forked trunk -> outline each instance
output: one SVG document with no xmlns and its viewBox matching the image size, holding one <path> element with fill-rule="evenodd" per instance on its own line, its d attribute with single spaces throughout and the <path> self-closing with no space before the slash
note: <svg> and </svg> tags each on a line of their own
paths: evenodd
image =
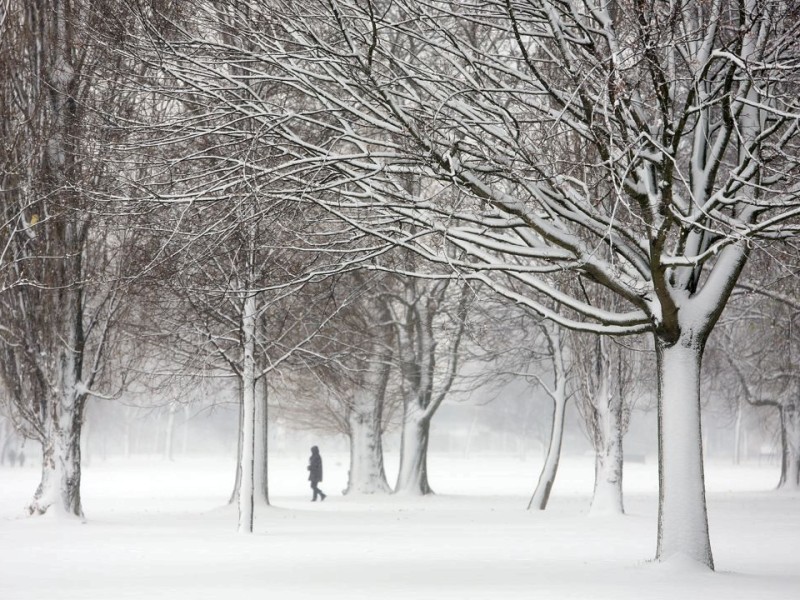
<svg viewBox="0 0 800 600">
<path fill-rule="evenodd" d="M 713 569 L 713 560 L 710 543 L 705 495 L 700 400 L 700 374 L 704 341 L 684 334 L 677 342 L 670 346 L 656 336 L 656 350 L 658 366 L 659 496 L 658 534 L 656 560 L 663 561 L 678 555 L 684 555 Z"/>
</svg>

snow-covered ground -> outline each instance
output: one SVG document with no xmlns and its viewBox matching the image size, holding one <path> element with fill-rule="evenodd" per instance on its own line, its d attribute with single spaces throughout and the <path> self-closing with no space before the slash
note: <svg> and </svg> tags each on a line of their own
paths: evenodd
<svg viewBox="0 0 800 600">
<path fill-rule="evenodd" d="M 23 518 L 20 511 L 35 489 L 38 472 L 32 465 L 22 469 L 0 468 L 0 600 L 80 600 L 263 598 L 282 600 L 321 597 L 332 599 L 567 599 L 787 599 L 800 597 L 800 493 L 776 493 L 777 466 L 709 464 L 707 470 L 711 534 L 717 570 L 716 574 L 676 564 L 661 565 L 650 563 L 655 547 L 657 492 L 655 464 L 626 465 L 626 516 L 619 519 L 587 517 L 593 467 L 591 457 L 564 459 L 548 510 L 540 514 L 524 510 L 539 466 L 534 458 L 431 456 L 429 468 L 436 497 L 344 498 L 347 457 L 324 454 L 326 502 L 311 503 L 305 476 L 306 456 L 272 458 L 271 467 L 272 507 L 258 510 L 255 535 L 237 534 L 235 511 L 225 505 L 233 480 L 233 463 L 215 458 L 94 462 L 85 468 L 83 494 L 86 524 L 53 517 Z"/>
</svg>

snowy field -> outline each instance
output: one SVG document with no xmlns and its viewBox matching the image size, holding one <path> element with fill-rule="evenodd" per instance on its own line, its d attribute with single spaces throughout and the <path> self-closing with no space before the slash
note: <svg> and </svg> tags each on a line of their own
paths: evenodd
<svg viewBox="0 0 800 600">
<path fill-rule="evenodd" d="M 651 564 L 655 546 L 657 491 L 655 464 L 626 465 L 626 517 L 590 518 L 587 514 L 592 478 L 592 459 L 564 458 L 548 511 L 534 514 L 525 510 L 539 464 L 512 457 L 467 458 L 437 455 L 430 457 L 431 482 L 438 495 L 426 498 L 344 498 L 347 458 L 325 454 L 325 480 L 322 488 L 331 496 L 323 503 L 311 503 L 305 475 L 306 456 L 273 458 L 270 466 L 272 507 L 259 510 L 255 535 L 237 534 L 235 510 L 225 505 L 232 485 L 233 463 L 219 459 L 96 461 L 85 468 L 83 494 L 86 524 L 54 517 L 21 518 L 21 509 L 36 488 L 37 468 L 0 468 L 0 600 L 222 599 L 227 598 L 292 599 L 322 597 L 330 599 L 616 599 L 800 599 L 800 494 L 772 491 L 778 475 L 776 465 L 735 467 L 711 462 L 707 467 L 711 536 L 718 572 L 710 573 L 679 564 Z"/>
</svg>

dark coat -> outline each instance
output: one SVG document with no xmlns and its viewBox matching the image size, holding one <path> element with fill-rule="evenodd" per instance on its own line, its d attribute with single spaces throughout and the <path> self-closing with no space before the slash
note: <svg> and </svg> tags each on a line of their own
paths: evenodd
<svg viewBox="0 0 800 600">
<path fill-rule="evenodd" d="M 323 473 L 322 460 L 317 447 L 313 447 L 311 456 L 310 456 L 308 469 L 309 471 L 309 481 L 314 482 L 321 482 L 323 479 Z"/>
</svg>

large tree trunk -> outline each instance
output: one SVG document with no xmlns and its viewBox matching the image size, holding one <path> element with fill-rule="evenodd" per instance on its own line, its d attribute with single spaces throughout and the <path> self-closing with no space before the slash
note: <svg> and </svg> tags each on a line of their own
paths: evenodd
<svg viewBox="0 0 800 600">
<path fill-rule="evenodd" d="M 567 399 L 565 395 L 561 395 L 561 397 L 552 399 L 554 409 L 550 440 L 543 467 L 541 471 L 537 485 L 527 509 L 545 510 L 557 474 L 563 438 L 564 422 Z"/>
<path fill-rule="evenodd" d="M 72 350 L 79 345 L 74 343 L 82 330 L 82 316 L 79 306 L 73 306 L 76 310 L 67 322 L 73 323 L 73 335 L 68 337 L 60 352 L 58 389 L 61 395 L 50 400 L 47 404 L 45 419 L 45 438 L 42 444 L 42 465 L 41 480 L 27 511 L 31 514 L 43 514 L 52 508 L 62 513 L 83 518 L 80 489 L 81 481 L 81 430 L 86 399 L 85 393 L 78 389 L 81 358 Z M 78 302 L 81 295 L 76 293 Z"/>
<path fill-rule="evenodd" d="M 404 415 L 403 429 L 401 439 L 400 463 L 395 492 L 413 495 L 425 495 L 433 493 L 428 481 L 427 472 L 427 452 L 429 436 L 430 419 L 424 418 L 419 418 L 417 411 L 407 410 Z"/>
<path fill-rule="evenodd" d="M 350 467 L 346 494 L 365 494 L 388 493 L 390 490 L 385 473 L 381 434 L 381 419 L 383 394 L 378 394 L 373 390 L 365 388 L 356 391 L 354 398 L 354 405 L 348 417 L 350 448 Z"/>
<path fill-rule="evenodd" d="M 800 407 L 797 402 L 790 401 L 781 405 L 780 409 L 782 446 L 781 475 L 778 488 L 791 489 L 795 490 L 800 488 Z"/>
<path fill-rule="evenodd" d="M 85 277 L 83 262 L 86 240 L 86 218 L 77 211 L 83 204 L 73 177 L 77 175 L 79 158 L 76 148 L 81 132 L 78 124 L 76 92 L 79 81 L 72 60 L 71 41 L 75 32 L 77 13 L 69 3 L 50 4 L 38 2 L 28 4 L 28 18 L 41 29 L 36 31 L 38 48 L 49 60 L 42 70 L 46 78 L 42 85 L 46 87 L 50 108 L 44 171 L 41 175 L 55 197 L 74 213 L 67 213 L 49 227 L 54 245 L 45 252 L 52 256 L 50 276 L 43 283 L 51 289 L 53 304 L 49 307 L 27 306 L 27 310 L 34 311 L 57 307 L 63 312 L 52 316 L 53 324 L 43 325 L 50 330 L 37 332 L 35 336 L 51 335 L 51 357 L 45 358 L 50 377 L 55 379 L 48 382 L 47 398 L 43 398 L 42 476 L 29 509 L 30 514 L 42 514 L 52 507 L 67 514 L 83 517 L 80 492 L 81 474 L 80 438 L 86 394 L 82 380 L 84 347 L 83 310 Z"/>
<path fill-rule="evenodd" d="M 392 347 L 391 330 L 383 325 L 382 336 L 376 336 L 371 345 L 370 359 L 363 366 L 363 375 L 358 381 L 353 394 L 353 404 L 348 416 L 348 430 L 350 445 L 350 467 L 345 494 L 366 494 L 387 493 L 391 491 L 386 478 L 382 442 L 382 426 L 383 408 L 391 369 Z M 389 323 L 391 316 L 384 302 L 378 302 L 375 306 L 375 321 L 379 323 Z"/>
<path fill-rule="evenodd" d="M 657 560 L 665 560 L 677 555 L 684 555 L 713 569 L 713 565 L 708 526 L 704 479 L 700 400 L 700 375 L 704 340 L 686 332 L 671 346 L 657 337 L 655 341 L 658 366 L 658 431 L 659 453 L 659 513 L 658 517 Z"/>
<path fill-rule="evenodd" d="M 29 514 L 43 514 L 52 508 L 58 512 L 83 518 L 80 490 L 81 472 L 80 432 L 79 415 L 61 413 L 59 425 L 52 421 L 48 425 L 48 440 L 42 450 L 42 466 L 41 479 L 28 510 Z"/>
</svg>

